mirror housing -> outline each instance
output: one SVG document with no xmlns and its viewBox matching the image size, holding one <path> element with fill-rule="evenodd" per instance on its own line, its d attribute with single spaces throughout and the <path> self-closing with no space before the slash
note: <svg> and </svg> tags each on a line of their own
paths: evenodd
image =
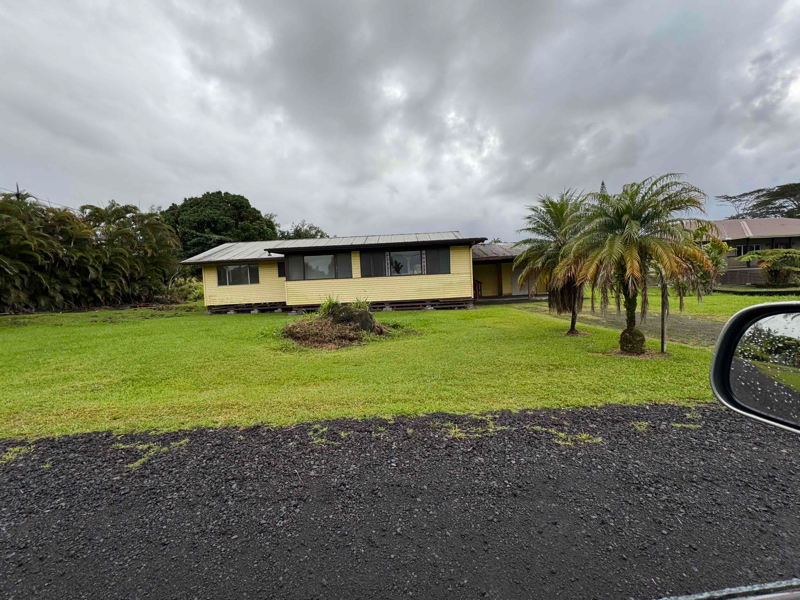
<svg viewBox="0 0 800 600">
<path fill-rule="evenodd" d="M 791 421 L 776 414 L 770 414 L 756 410 L 736 397 L 731 382 L 732 365 L 740 341 L 749 328 L 758 322 L 771 317 L 782 315 L 800 315 L 800 301 L 796 302 L 781 302 L 761 304 L 743 309 L 734 315 L 725 325 L 717 341 L 710 369 L 710 381 L 713 393 L 724 405 L 735 411 L 754 419 L 800 433 L 800 422 Z M 763 390 L 759 387 L 756 394 L 766 395 L 767 390 Z"/>
</svg>

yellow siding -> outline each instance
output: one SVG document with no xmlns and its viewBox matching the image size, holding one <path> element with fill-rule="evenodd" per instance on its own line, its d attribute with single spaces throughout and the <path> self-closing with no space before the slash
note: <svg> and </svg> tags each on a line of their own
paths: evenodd
<svg viewBox="0 0 800 600">
<path fill-rule="evenodd" d="M 485 297 L 498 296 L 498 289 L 497 264 L 477 264 L 473 266 L 474 274 L 474 279 L 480 281 L 482 284 L 482 295 Z"/>
<path fill-rule="evenodd" d="M 509 262 L 505 263 L 502 263 L 502 295 L 512 295 L 512 264 Z"/>
<path fill-rule="evenodd" d="M 288 305 L 312 305 L 319 304 L 329 295 L 345 302 L 361 299 L 372 301 L 407 300 L 447 298 L 472 298 L 472 262 L 471 251 L 468 246 L 453 246 L 451 250 L 451 274 L 390 277 L 360 278 L 360 253 L 352 252 L 353 268 L 353 279 L 333 279 L 306 281 L 286 281 L 286 300 Z"/>
<path fill-rule="evenodd" d="M 206 306 L 236 304 L 243 304 L 277 302 L 284 302 L 286 298 L 285 278 L 278 276 L 277 262 L 269 262 L 259 263 L 259 284 L 251 285 L 217 286 L 217 280 L 216 265 L 204 265 L 203 270 L 203 281 Z"/>
</svg>

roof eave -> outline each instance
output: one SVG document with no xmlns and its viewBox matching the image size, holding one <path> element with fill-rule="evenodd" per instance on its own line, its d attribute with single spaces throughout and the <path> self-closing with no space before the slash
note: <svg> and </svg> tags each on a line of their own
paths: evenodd
<svg viewBox="0 0 800 600">
<path fill-rule="evenodd" d="M 284 247 L 280 248 L 281 253 L 285 255 L 312 252 L 322 254 L 327 254 L 334 253 L 338 251 L 349 251 L 365 249 L 374 249 L 403 247 L 407 248 L 416 247 L 421 248 L 425 247 L 448 246 L 473 246 L 486 241 L 487 238 L 459 238 L 461 239 L 439 240 L 424 240 L 401 242 L 390 242 L 367 244 L 349 244 L 321 246 L 295 246 L 290 248 Z"/>
</svg>

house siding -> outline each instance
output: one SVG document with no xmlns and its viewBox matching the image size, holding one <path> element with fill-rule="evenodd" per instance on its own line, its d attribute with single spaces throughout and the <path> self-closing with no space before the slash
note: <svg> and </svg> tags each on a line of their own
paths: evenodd
<svg viewBox="0 0 800 600">
<path fill-rule="evenodd" d="M 247 285 L 217 286 L 217 265 L 204 265 L 203 270 L 203 283 L 206 306 L 282 302 L 286 302 L 286 293 L 285 278 L 278 276 L 278 266 L 276 261 L 259 263 L 259 284 Z"/>
<path fill-rule="evenodd" d="M 493 297 L 498 295 L 497 264 L 476 264 L 474 267 L 474 278 L 482 283 L 481 289 L 483 297 Z"/>
<path fill-rule="evenodd" d="M 455 298 L 472 298 L 472 258 L 470 246 L 451 246 L 450 251 L 451 274 L 362 278 L 360 270 L 360 254 L 357 250 L 351 253 L 353 277 L 349 279 L 338 279 L 286 281 L 286 303 L 291 306 L 316 305 L 321 303 L 327 296 L 331 296 L 343 302 L 349 302 L 359 299 L 371 301 L 392 301 Z"/>
</svg>

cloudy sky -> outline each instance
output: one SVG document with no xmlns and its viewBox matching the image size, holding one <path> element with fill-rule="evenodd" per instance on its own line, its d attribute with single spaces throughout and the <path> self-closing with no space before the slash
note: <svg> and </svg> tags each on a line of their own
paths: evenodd
<svg viewBox="0 0 800 600">
<path fill-rule="evenodd" d="M 282 225 L 305 218 L 336 235 L 459 229 L 464 233 L 513 240 L 526 204 L 567 187 L 594 190 L 604 179 L 610 191 L 647 175 L 678 171 L 710 194 L 709 214 L 720 219 L 731 211 L 715 204 L 712 197 L 800 179 L 800 0 L 647 1 L 643 0 L 395 1 L 219 1 L 52 2 L 0 0 L 0 132 L 0 187 L 20 186 L 50 201 L 72 206 L 116 200 L 150 207 L 219 189 L 246 195 L 261 211 L 277 213 Z"/>
</svg>

